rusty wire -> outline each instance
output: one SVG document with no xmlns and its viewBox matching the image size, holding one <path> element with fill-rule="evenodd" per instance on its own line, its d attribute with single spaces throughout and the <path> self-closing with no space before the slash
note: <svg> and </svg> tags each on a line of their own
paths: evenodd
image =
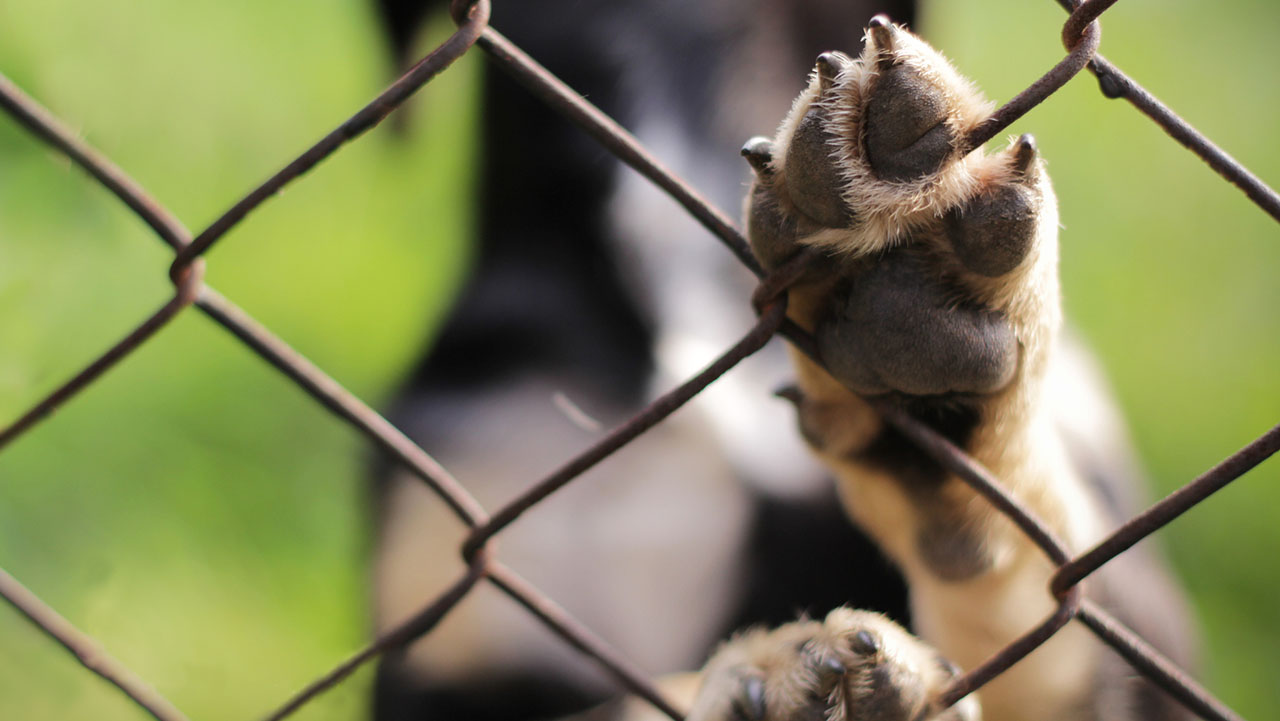
<svg viewBox="0 0 1280 721">
<path fill-rule="evenodd" d="M 4 570 L 0 568 L 0 596 L 43 632 L 70 652 L 82 665 L 116 687 L 141 708 L 160 721 L 187 721 L 187 717 L 143 680 L 106 652 L 94 639 L 78 629 Z"/>
<path fill-rule="evenodd" d="M 370 660 L 391 649 L 401 647 L 431 630 L 444 618 L 489 571 L 489 561 L 486 554 L 478 554 L 463 575 L 442 594 L 425 607 L 405 621 L 379 635 L 374 641 L 328 672 L 305 687 L 280 707 L 265 717 L 264 721 L 277 721 L 285 718 L 302 707 L 312 699 L 341 682 Z"/>
<path fill-rule="evenodd" d="M 132 210 L 176 253 L 170 272 L 176 286 L 173 298 L 114 346 L 0 432 L 0 450 L 131 353 L 189 305 L 193 304 L 316 399 L 319 404 L 361 431 L 388 456 L 414 472 L 471 530 L 460 549 L 469 566 L 447 591 L 425 602 L 422 610 L 304 688 L 266 718 L 283 719 L 378 655 L 401 647 L 428 632 L 483 579 L 501 590 L 577 649 L 595 660 L 623 686 L 678 721 L 682 716 L 634 666 L 537 589 L 498 561 L 489 543 L 513 520 L 670 414 L 776 334 L 818 359 L 811 338 L 786 318 L 786 288 L 804 273 L 805 258 L 765 277 L 738 228 L 691 187 L 668 170 L 631 135 L 488 25 L 489 0 L 455 0 L 451 9 L 459 29 L 364 108 L 239 201 L 195 238 L 141 187 L 7 79 L 0 75 L 0 106 L 31 132 L 83 168 Z M 261 203 L 382 119 L 474 45 L 479 45 L 500 67 L 680 203 L 762 281 L 752 300 L 761 318 L 741 340 L 693 378 L 653 402 L 588 449 L 490 515 L 456 479 L 400 431 L 203 281 L 203 253 Z M 945 707 L 975 691 L 1075 619 L 1115 649 L 1137 669 L 1202 718 L 1233 721 L 1240 718 L 1168 660 L 1087 598 L 1080 583 L 1104 564 L 1280 450 L 1280 424 L 1182 488 L 1128 521 L 1089 551 L 1075 556 L 983 467 L 928 426 L 888 404 L 874 404 L 883 418 L 1006 515 L 1058 567 L 1048 590 L 1058 608 L 1039 625 L 952 684 L 936 702 Z M 977 148 L 1055 92 L 1086 66 L 1096 75 L 1105 96 L 1126 99 L 1274 218 L 1280 221 L 1280 196 L 1099 54 L 1100 17 L 1116 0 L 1057 0 L 1070 14 L 1060 34 L 1068 56 L 980 124 L 964 141 L 967 151 Z M 186 717 L 10 576 L 0 570 L 0 596 L 76 656 L 85 667 L 115 685 L 155 718 L 172 721 Z"/>
</svg>

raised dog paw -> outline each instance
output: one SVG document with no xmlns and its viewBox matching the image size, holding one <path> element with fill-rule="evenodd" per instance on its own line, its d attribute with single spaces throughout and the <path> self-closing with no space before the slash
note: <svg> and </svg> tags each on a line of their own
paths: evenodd
<svg viewBox="0 0 1280 721">
<path fill-rule="evenodd" d="M 858 58 L 826 52 L 773 140 L 750 140 L 743 152 L 757 173 L 747 206 L 748 234 L 763 265 L 773 267 L 804 246 L 824 254 L 790 290 L 789 317 L 812 334 L 821 365 L 795 353 L 798 381 L 795 398 L 803 435 L 842 479 L 842 494 L 851 512 L 905 569 L 955 581 L 986 573 L 1011 557 L 1007 533 L 989 521 L 987 505 L 971 503 L 973 495 L 885 426 L 866 400 L 874 395 L 894 401 L 1000 474 L 1021 479 L 1034 464 L 1028 439 L 1053 341 L 1061 322 L 1057 273 L 1057 204 L 1033 139 L 1025 135 L 994 154 L 968 150 L 966 135 L 986 117 L 987 104 L 941 55 L 906 30 L 879 18 L 868 29 L 866 48 Z M 865 479 L 892 480 L 893 490 Z"/>
<path fill-rule="evenodd" d="M 960 478 L 915 442 L 904 416 L 928 427 L 976 460 L 1073 551 L 1094 546 L 1102 532 L 1104 499 L 1072 463 L 1058 429 L 1060 407 L 1046 390 L 1050 378 L 1063 383 L 1062 371 L 1049 372 L 1062 319 L 1057 269 L 1057 207 L 1047 174 L 1032 137 L 1023 135 L 992 155 L 970 147 L 969 135 L 987 116 L 986 104 L 942 56 L 907 31 L 882 19 L 873 21 L 860 57 L 825 52 L 773 140 L 755 139 L 743 150 L 757 174 L 745 208 L 751 246 L 767 269 L 807 248 L 815 259 L 789 288 L 788 317 L 813 336 L 813 344 L 795 350 L 796 386 L 780 394 L 795 404 L 802 434 L 837 478 L 841 501 L 850 515 L 903 571 L 910 587 L 914 629 L 949 658 L 976 668 L 1053 612 L 1057 602 L 1045 591 L 1055 570 L 1026 535 Z M 825 620 L 743 635 L 713 660 L 698 720 L 764 721 L 973 719 L 978 711 L 958 707 L 936 713 L 928 703 L 944 680 L 932 651 L 880 620 L 843 610 Z M 1112 699 L 1137 699 L 1129 679 L 1106 678 L 1094 640 L 1072 626 L 981 688 L 982 704 L 993 719 L 1128 717 Z M 859 631 L 866 631 L 877 643 L 859 643 Z"/>
<path fill-rule="evenodd" d="M 976 700 L 966 699 L 947 709 L 935 708 L 935 698 L 958 674 L 958 669 L 932 649 L 880 614 L 842 608 L 832 611 L 824 621 L 799 621 L 771 630 L 756 629 L 745 632 L 725 644 L 706 665 L 701 689 L 688 721 L 978 721 L 980 714 Z"/>
<path fill-rule="evenodd" d="M 748 234 L 763 264 L 773 266 L 803 246 L 825 254 L 790 291 L 789 317 L 812 334 L 821 365 L 798 353 L 796 404 L 803 433 L 839 478 L 842 498 L 851 514 L 904 570 L 913 589 L 941 580 L 952 584 L 1009 571 L 1025 546 L 965 486 L 883 423 L 866 399 L 886 398 L 948 438 L 1004 478 L 1045 487 L 1030 435 L 1039 425 L 1040 389 L 1061 317 L 1057 279 L 1057 206 L 1034 141 L 1025 135 L 994 154 L 968 149 L 967 134 L 987 116 L 987 104 L 941 55 L 906 30 L 879 18 L 868 29 L 866 49 L 856 58 L 826 52 L 773 140 L 753 140 L 744 151 L 758 175 L 747 206 Z M 945 651 L 965 663 L 975 663 L 988 648 L 944 644 Z M 924 618 L 946 618 L 945 609 Z"/>
<path fill-rule="evenodd" d="M 756 251 L 767 265 L 775 264 L 802 243 L 854 256 L 888 248 L 919 223 L 929 221 L 978 191 L 979 170 L 966 156 L 965 136 L 989 113 L 989 105 L 937 52 L 908 31 L 879 16 L 871 21 L 864 52 L 856 59 L 835 51 L 819 55 L 807 89 L 798 97 L 772 142 L 759 137 L 748 142 L 743 151 L 758 173 L 748 218 Z"/>
</svg>

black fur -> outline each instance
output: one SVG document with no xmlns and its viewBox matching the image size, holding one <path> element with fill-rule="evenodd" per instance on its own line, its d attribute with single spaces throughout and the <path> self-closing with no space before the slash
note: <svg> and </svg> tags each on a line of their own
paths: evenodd
<svg viewBox="0 0 1280 721">
<path fill-rule="evenodd" d="M 602 406 L 640 406 L 654 365 L 651 349 L 655 332 L 643 305 L 627 292 L 607 220 L 618 163 L 597 144 L 490 65 L 484 69 L 476 260 L 470 277 L 433 346 L 393 403 L 393 420 L 430 451 L 450 435 L 448 406 L 467 394 L 523 377 L 573 377 L 596 389 Z M 554 0 L 539 3 L 495 0 L 493 25 L 624 126 L 631 126 L 643 103 L 661 102 L 668 116 L 700 142 L 734 147 L 740 139 L 708 137 L 716 84 L 724 79 L 724 47 L 750 28 L 752 7 L 743 5 L 741 17 L 714 17 L 702 6 L 663 0 L 623 0 L 594 3 Z M 788 622 L 799 610 L 820 614 L 844 602 L 879 610 L 905 621 L 906 605 L 903 583 L 867 539 L 851 527 L 832 494 L 806 503 L 760 498 L 756 501 L 748 574 L 739 610 L 714 632 L 720 637 L 747 624 Z M 555 678 L 508 678 L 497 672 L 460 685 L 408 677 L 394 656 L 381 663 L 376 686 L 376 718 L 382 721 L 417 719 L 517 721 L 558 715 L 593 704 L 574 683 Z M 884 11 L 909 21 L 915 3 L 804 1 L 775 3 L 796 47 L 795 67 L 806 68 L 820 49 L 844 45 L 873 13 Z M 444 3 L 380 0 L 378 7 L 396 63 L 405 64 L 427 9 L 442 11 Z M 730 150 L 723 159 L 729 168 L 741 162 Z"/>
<path fill-rule="evenodd" d="M 415 679 L 400 678 L 392 665 L 383 669 L 376 678 L 374 718 L 380 721 L 495 721 L 556 719 L 598 702 L 598 698 L 584 693 L 573 685 L 565 683 L 552 672 L 540 677 L 495 674 L 490 677 L 478 677 L 467 683 L 420 687 Z"/>
<path fill-rule="evenodd" d="M 820 498 L 789 502 L 778 499 L 763 499 L 757 506 L 750 547 L 751 569 L 741 608 L 726 631 L 757 625 L 775 626 L 795 620 L 800 615 L 818 618 L 839 605 L 854 603 L 863 608 L 878 610 L 904 625 L 909 624 L 909 612 L 905 602 L 906 588 L 899 574 L 871 541 L 850 522 L 832 488 Z M 824 574 L 816 571 L 824 568 L 833 570 Z"/>
</svg>

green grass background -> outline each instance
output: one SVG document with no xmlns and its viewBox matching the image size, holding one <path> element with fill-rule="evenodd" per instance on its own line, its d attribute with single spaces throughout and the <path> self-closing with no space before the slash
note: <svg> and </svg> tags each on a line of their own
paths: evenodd
<svg viewBox="0 0 1280 721">
<path fill-rule="evenodd" d="M 0 457 L 0 563 L 196 719 L 254 719 L 359 646 L 367 634 L 364 560 L 369 536 L 360 476 L 366 445 L 207 318 L 192 309 Z M 1277 422 L 1280 408 L 1280 235 L 1272 221 L 1122 101 L 1107 101 L 1085 74 L 1010 129 L 1038 135 L 1063 207 L 1062 265 L 1069 316 L 1100 352 L 1159 491 L 1172 490 Z M 385 83 L 383 59 L 368 6 L 358 0 L 91 3 L 69 0 L 0 0 L 0 70 L 57 113 L 197 230 L 368 100 Z M 209 253 L 208 281 L 375 406 L 421 351 L 464 262 L 477 60 L 469 57 L 415 98 L 407 139 L 380 126 L 248 217 Z M 17 416 L 168 300 L 168 250 L 106 192 L 7 119 L 0 119 L 0 423 Z M 1129 0 L 1106 14 L 1103 52 L 1266 180 L 1280 179 L 1280 84 L 1275 83 L 1280 6 L 1264 0 L 1199 3 Z M 1205 630 L 1208 685 L 1247 718 L 1266 719 L 1280 703 L 1275 677 L 1280 540 L 1274 521 L 1280 468 L 1273 460 L 1160 534 L 1194 596 Z M 995 100 L 1009 98 L 1062 56 L 1056 33 L 1064 16 L 1050 0 L 947 0 L 929 4 L 920 28 Z M 0 608 L 0 719 L 136 719 L 144 716 L 5 607 Z M 363 718 L 370 675 L 365 672 L 300 713 L 306 720 Z"/>
</svg>

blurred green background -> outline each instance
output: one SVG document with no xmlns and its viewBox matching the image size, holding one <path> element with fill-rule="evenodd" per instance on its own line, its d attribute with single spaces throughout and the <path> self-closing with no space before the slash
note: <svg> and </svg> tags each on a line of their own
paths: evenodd
<svg viewBox="0 0 1280 721">
<path fill-rule="evenodd" d="M 195 718 L 255 718 L 358 647 L 367 634 L 364 560 L 370 534 L 361 480 L 365 443 L 194 309 L 38 428 L 0 454 L 0 563 Z M 1010 130 L 1035 133 L 1051 168 L 1062 207 L 1062 264 L 1068 312 L 1107 366 L 1159 492 L 1174 489 L 1280 420 L 1280 236 L 1274 222 L 1123 102 L 1105 100 L 1084 74 Z M 66 0 L 0 0 L 0 70 L 78 130 L 196 230 L 367 101 L 385 82 L 386 68 L 369 7 L 359 0 L 288 2 L 135 0 L 122 6 Z M 254 213 L 209 253 L 208 281 L 362 397 L 378 406 L 423 347 L 464 264 L 477 57 L 468 57 L 417 96 L 405 139 L 380 126 Z M 5 118 L 0 119 L 0 423 L 8 423 L 168 300 L 168 250 L 106 192 Z M 1280 83 L 1275 83 L 1280 6 L 1268 0 L 1199 3 L 1129 0 L 1106 14 L 1102 52 L 1266 180 L 1280 180 Z M 1247 718 L 1267 718 L 1280 703 L 1277 672 L 1280 535 L 1274 522 L 1280 466 L 1273 460 L 1171 526 L 1161 538 L 1192 592 L 1205 629 L 1208 685 Z M 1050 0 L 951 1 L 928 3 L 920 28 L 996 101 L 1009 98 L 1062 56 L 1056 35 L 1064 16 Z M 136 719 L 144 716 L 10 611 L 0 606 L 0 719 Z M 366 671 L 305 709 L 299 718 L 362 718 L 371 677 Z"/>
</svg>

